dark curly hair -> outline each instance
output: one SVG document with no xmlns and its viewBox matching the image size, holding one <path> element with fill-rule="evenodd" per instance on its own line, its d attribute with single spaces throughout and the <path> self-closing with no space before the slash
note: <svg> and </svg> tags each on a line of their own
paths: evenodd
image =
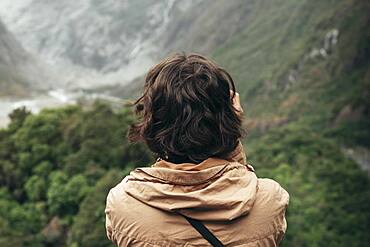
<svg viewBox="0 0 370 247">
<path fill-rule="evenodd" d="M 185 162 L 198 163 L 210 157 L 226 158 L 236 147 L 240 138 L 244 133 L 242 126 L 242 118 L 233 105 L 233 99 L 235 95 L 235 85 L 229 73 L 204 56 L 197 54 L 176 54 L 165 59 L 150 69 L 146 77 L 143 95 L 134 103 L 135 111 L 140 117 L 139 123 L 131 124 L 128 135 L 130 141 L 145 141 L 149 148 L 161 158 L 176 163 L 181 163 Z"/>
</svg>

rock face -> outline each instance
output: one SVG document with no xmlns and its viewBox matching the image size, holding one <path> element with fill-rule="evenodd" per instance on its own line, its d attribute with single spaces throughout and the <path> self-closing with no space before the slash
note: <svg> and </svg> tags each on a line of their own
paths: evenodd
<svg viewBox="0 0 370 247">
<path fill-rule="evenodd" d="M 163 34 L 170 20 L 169 15 L 175 1 L 157 1 L 153 0 L 123 1 L 108 0 L 104 1 L 94 1 L 86 0 L 76 1 L 72 0 L 56 1 L 35 0 L 23 2 L 19 1 L 14 6 L 8 5 L 14 11 L 8 14 L 0 10 L 0 15 L 4 16 L 9 26 L 22 41 L 26 48 L 38 54 L 50 64 L 59 68 L 69 84 L 81 84 L 85 86 L 103 83 L 107 81 L 122 82 L 130 80 L 152 65 L 152 58 L 157 49 L 154 40 Z M 0 5 L 6 6 L 6 2 L 13 2 L 6 1 Z M 184 7 L 189 4 L 178 4 Z"/>
<path fill-rule="evenodd" d="M 22 1 L 18 0 L 2 0 L 0 4 L 0 14 L 4 19 L 9 27 L 22 42 L 25 48 L 38 54 L 44 60 L 58 69 L 66 82 L 71 87 L 77 86 L 88 87 L 110 83 L 114 84 L 118 83 L 124 84 L 145 72 L 157 60 L 174 51 L 194 51 L 207 53 L 224 42 L 240 29 L 248 16 L 249 4 L 242 0 L 230 1 L 195 0 L 189 1 L 171 0 L 167 1 L 145 0 L 128 0 L 124 1 L 108 0 L 103 1 L 93 0 L 82 0 L 78 1 L 70 0 L 57 1 L 35 0 Z M 222 22 L 214 21 L 222 17 Z"/>
<path fill-rule="evenodd" d="M 152 39 L 163 32 L 169 20 L 169 11 L 172 7 L 174 1 L 159 1 L 151 0 L 129 1 L 117 1 L 113 0 L 101 1 L 92 1 L 88 0 L 76 1 L 68 0 L 56 1 L 35 0 L 24 4 L 21 13 L 8 17 L 13 21 L 14 26 L 9 22 L 12 27 L 19 37 L 26 41 L 25 44 L 28 49 L 38 51 L 45 58 L 52 62 L 58 62 L 59 57 L 73 64 L 103 72 L 110 72 L 118 70 L 122 64 L 127 64 L 146 55 L 153 49 Z"/>
<path fill-rule="evenodd" d="M 30 89 L 40 90 L 41 89 L 46 89 L 47 83 L 42 81 L 47 77 L 39 61 L 30 55 L 7 29 L 0 19 L 0 95 L 20 95 L 27 94 Z"/>
</svg>

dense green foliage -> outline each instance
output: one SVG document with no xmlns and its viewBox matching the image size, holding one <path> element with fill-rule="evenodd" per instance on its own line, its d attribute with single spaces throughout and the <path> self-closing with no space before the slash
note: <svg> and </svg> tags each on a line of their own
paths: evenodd
<svg viewBox="0 0 370 247">
<path fill-rule="evenodd" d="M 370 242 L 370 180 L 368 174 L 360 168 L 361 150 L 368 155 L 370 143 L 369 89 L 370 83 L 370 39 L 368 29 L 370 7 L 368 1 L 354 0 L 326 1 L 260 0 L 251 2 L 251 16 L 239 33 L 212 53 L 213 58 L 229 70 L 236 82 L 246 114 L 246 121 L 250 134 L 244 142 L 249 161 L 254 165 L 259 176 L 274 178 L 287 189 L 291 196 L 288 212 L 288 230 L 283 246 L 368 246 Z M 90 107 L 72 106 L 54 110 L 45 110 L 34 116 L 22 108 L 11 113 L 11 122 L 7 129 L 0 130 L 0 246 L 110 246 L 104 232 L 104 206 L 107 193 L 132 167 L 150 164 L 153 160 L 147 149 L 142 145 L 129 145 L 125 137 L 127 128 L 133 118 L 126 106 L 114 111 L 110 106 L 98 102 Z M 327 36 L 334 30 L 338 31 L 338 40 L 326 48 Z M 320 48 L 325 48 L 324 55 L 317 53 Z"/>
<path fill-rule="evenodd" d="M 97 102 L 89 109 L 84 110 L 80 107 L 74 106 L 56 110 L 45 110 L 37 115 L 32 115 L 23 108 L 15 111 L 11 114 L 12 121 L 8 128 L 0 131 L 0 246 L 39 246 L 65 244 L 72 246 L 106 246 L 110 244 L 106 238 L 104 227 L 104 213 L 105 199 L 109 189 L 119 182 L 134 165 L 143 166 L 152 162 L 150 153 L 141 145 L 129 145 L 125 137 L 125 131 L 132 120 L 131 114 L 126 110 L 115 112 L 108 105 Z"/>
<path fill-rule="evenodd" d="M 368 231 L 370 224 L 370 210 L 368 206 L 370 199 L 370 181 L 368 175 L 359 169 L 357 165 L 342 154 L 335 141 L 324 138 L 319 134 L 307 128 L 292 124 L 282 128 L 276 129 L 259 139 L 251 151 L 251 158 L 259 176 L 272 177 L 281 183 L 290 193 L 290 205 L 288 211 L 288 230 L 284 246 L 365 246 L 365 243 L 370 243 L 370 238 Z"/>
<path fill-rule="evenodd" d="M 1 185 L 0 196 L 0 246 L 58 246 L 62 245 L 75 246 L 112 246 L 105 237 L 104 220 L 105 199 L 109 189 L 121 180 L 134 165 L 138 166 L 152 163 L 149 152 L 141 145 L 129 146 L 122 133 L 133 119 L 126 109 L 115 113 L 106 105 L 97 102 L 91 109 L 85 110 L 77 106 L 54 110 L 45 110 L 37 115 L 32 115 L 23 109 L 16 110 L 12 115 L 12 121 L 9 128 L 1 131 L 0 178 Z M 247 151 L 251 154 L 250 161 L 255 165 L 258 175 L 276 178 L 290 193 L 291 199 L 288 214 L 289 229 L 284 244 L 288 246 L 359 246 L 370 241 L 367 231 L 370 226 L 370 211 L 368 205 L 370 198 L 370 181 L 367 175 L 359 169 L 355 163 L 343 155 L 333 138 L 328 138 L 297 123 L 291 123 L 280 128 L 276 128 L 257 138 L 252 136 Z M 76 167 L 75 159 L 82 168 Z"/>
</svg>

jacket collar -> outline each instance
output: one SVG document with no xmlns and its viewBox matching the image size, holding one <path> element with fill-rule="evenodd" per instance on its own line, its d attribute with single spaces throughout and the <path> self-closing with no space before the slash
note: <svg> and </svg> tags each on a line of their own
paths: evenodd
<svg viewBox="0 0 370 247">
<path fill-rule="evenodd" d="M 226 171 L 237 168 L 247 167 L 247 170 L 254 171 L 253 167 L 247 164 L 245 154 L 241 143 L 240 141 L 234 151 L 229 154 L 228 159 L 222 159 L 214 157 L 211 157 L 198 164 L 194 163 L 183 163 L 177 164 L 159 158 L 151 167 L 143 168 L 136 168 L 135 173 L 137 177 L 141 173 L 148 175 L 154 179 L 160 180 L 164 183 L 187 185 L 191 185 L 200 184 L 222 175 Z"/>
<path fill-rule="evenodd" d="M 139 179 L 146 177 L 145 180 L 148 180 L 148 175 L 154 179 L 163 183 L 175 184 L 180 185 L 192 185 L 201 184 L 221 176 L 225 171 L 235 168 L 237 166 L 244 166 L 234 162 L 229 162 L 231 161 L 215 158 L 208 158 L 208 159 L 198 164 L 186 163 L 177 164 L 162 160 L 157 161 L 152 167 L 140 168 L 135 169 L 135 172 L 130 175 L 135 175 L 135 180 Z M 142 173 L 142 176 L 139 174 Z"/>
<path fill-rule="evenodd" d="M 257 178 L 247 165 L 232 161 L 214 158 L 210 158 L 198 164 L 186 163 L 176 164 L 163 160 L 157 161 L 152 167 L 138 168 L 131 172 L 125 182 L 125 192 L 129 195 L 146 204 L 169 212 L 178 212 L 189 217 L 200 220 L 232 220 L 248 213 L 252 207 L 256 198 L 257 184 Z"/>
<path fill-rule="evenodd" d="M 194 163 L 182 163 L 178 164 L 167 161 L 162 159 L 158 159 L 157 162 L 152 165 L 152 167 L 159 168 L 166 168 L 175 170 L 188 171 L 200 171 L 205 169 L 214 167 L 222 165 L 224 165 L 230 161 L 228 161 L 223 159 L 215 158 L 211 157 L 213 158 L 209 158 L 198 164 Z"/>
</svg>

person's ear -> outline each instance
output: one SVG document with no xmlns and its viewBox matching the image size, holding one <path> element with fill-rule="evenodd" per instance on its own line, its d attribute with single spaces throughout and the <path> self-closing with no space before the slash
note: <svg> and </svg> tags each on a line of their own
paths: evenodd
<svg viewBox="0 0 370 247">
<path fill-rule="evenodd" d="M 242 114 L 244 112 L 241 106 L 240 101 L 239 93 L 235 92 L 235 96 L 234 93 L 231 89 L 230 92 L 230 96 L 231 98 L 234 94 L 234 96 L 232 100 L 232 104 L 234 108 L 237 112 L 238 114 Z"/>
</svg>

